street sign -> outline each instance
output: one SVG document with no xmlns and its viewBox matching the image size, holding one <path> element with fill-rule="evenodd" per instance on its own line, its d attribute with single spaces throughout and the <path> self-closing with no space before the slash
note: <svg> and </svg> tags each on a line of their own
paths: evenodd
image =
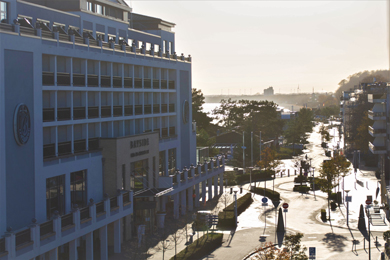
<svg viewBox="0 0 390 260">
<path fill-rule="evenodd" d="M 262 203 L 262 207 L 263 205 L 264 207 L 268 206 L 268 203 Z"/>
<path fill-rule="evenodd" d="M 346 196 L 346 202 L 352 202 L 352 196 Z"/>
<path fill-rule="evenodd" d="M 282 210 L 284 211 L 282 212 L 287 213 L 288 211 L 288 209 L 286 208 Z"/>
<path fill-rule="evenodd" d="M 366 202 L 367 205 L 369 205 L 373 202 L 372 201 L 367 199 Z"/>
<path fill-rule="evenodd" d="M 309 259 L 314 260 L 316 259 L 316 248 L 314 247 L 309 247 Z"/>
<path fill-rule="evenodd" d="M 265 197 L 263 197 L 262 200 L 263 203 L 267 203 L 268 201 L 269 200 Z"/>
<path fill-rule="evenodd" d="M 289 204 L 287 203 L 283 203 L 282 206 L 285 210 L 286 209 L 289 207 Z"/>
</svg>

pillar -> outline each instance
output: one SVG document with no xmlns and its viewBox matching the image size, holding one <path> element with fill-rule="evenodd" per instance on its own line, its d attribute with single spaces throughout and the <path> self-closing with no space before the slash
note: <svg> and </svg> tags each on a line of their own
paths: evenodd
<svg viewBox="0 0 390 260">
<path fill-rule="evenodd" d="M 114 221 L 114 253 L 121 253 L 121 219 L 117 219 L 119 220 Z"/>
<path fill-rule="evenodd" d="M 218 196 L 218 175 L 216 176 L 214 176 L 214 195 L 215 197 Z"/>
<path fill-rule="evenodd" d="M 51 260 L 57 260 L 58 258 L 58 248 L 56 248 L 52 249 L 52 250 L 48 252 L 48 259 Z M 76 248 L 76 257 L 77 257 L 77 246 Z M 74 258 L 76 259 L 78 258 L 76 258 Z"/>
<path fill-rule="evenodd" d="M 108 252 L 107 235 L 107 224 L 99 229 L 100 246 L 101 256 L 101 260 L 108 260 Z"/>
<path fill-rule="evenodd" d="M 78 238 L 75 239 L 70 241 L 69 244 L 69 259 L 78 259 L 77 250 L 77 240 Z"/>
<path fill-rule="evenodd" d="M 86 234 L 86 259 L 94 259 L 93 254 L 93 232 L 91 232 Z"/>
<path fill-rule="evenodd" d="M 212 193 L 212 178 L 208 178 L 210 179 L 207 179 L 208 189 L 208 201 L 209 201 L 213 198 Z"/>
<path fill-rule="evenodd" d="M 161 209 L 161 211 L 165 212 L 166 210 L 166 206 L 167 196 L 164 196 L 164 195 L 160 197 Z"/>
<path fill-rule="evenodd" d="M 193 210 L 193 202 L 194 200 L 193 195 L 193 191 L 194 187 L 192 186 L 186 190 L 188 190 L 188 210 L 191 211 Z"/>
<path fill-rule="evenodd" d="M 206 202 L 206 181 L 202 181 L 202 201 L 204 205 Z"/>
<path fill-rule="evenodd" d="M 220 190 L 219 194 L 223 194 L 223 185 L 224 181 L 223 177 L 223 173 L 219 174 L 220 181 L 219 179 L 220 183 L 219 182 L 220 185 Z"/>
<path fill-rule="evenodd" d="M 177 193 L 173 195 L 174 204 L 173 211 L 174 211 L 173 213 L 174 219 L 178 219 L 179 217 L 179 193 L 178 195 Z"/>
<path fill-rule="evenodd" d="M 195 185 L 195 206 L 196 208 L 199 207 L 200 202 L 199 204 L 200 195 L 199 188 L 199 183 L 198 183 L 196 184 Z"/>
<path fill-rule="evenodd" d="M 181 210 L 180 214 L 183 215 L 187 214 L 186 213 L 186 200 L 187 200 L 186 196 L 187 198 L 186 194 L 186 190 L 184 190 L 180 192 L 180 198 L 181 196 L 180 200 Z"/>
</svg>

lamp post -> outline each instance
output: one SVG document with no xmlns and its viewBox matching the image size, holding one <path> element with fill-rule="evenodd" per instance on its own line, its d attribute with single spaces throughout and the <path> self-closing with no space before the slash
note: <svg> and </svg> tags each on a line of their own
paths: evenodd
<svg viewBox="0 0 390 260">
<path fill-rule="evenodd" d="M 234 190 L 234 194 L 235 206 L 234 210 L 235 214 L 235 222 L 237 227 L 237 191 Z"/>
<path fill-rule="evenodd" d="M 366 207 L 366 211 L 368 222 L 368 229 L 369 235 L 368 242 L 369 246 L 368 244 L 369 250 L 369 260 L 371 260 L 371 240 L 370 223 L 370 214 L 369 209 L 371 202 L 372 201 L 367 200 L 366 203 L 367 204 Z"/>
<path fill-rule="evenodd" d="M 312 168 L 312 175 L 313 179 L 312 177 L 313 185 L 313 192 L 315 200 L 316 200 L 315 189 L 315 181 L 314 168 Z"/>
<path fill-rule="evenodd" d="M 252 175 L 251 177 L 253 167 L 249 167 L 250 171 L 250 191 L 252 191 Z"/>
<path fill-rule="evenodd" d="M 347 203 L 347 226 L 349 226 L 349 202 L 351 201 L 351 197 L 349 196 L 348 195 L 348 194 L 350 190 L 345 190 L 345 191 L 347 194 L 345 200 Z"/>
</svg>

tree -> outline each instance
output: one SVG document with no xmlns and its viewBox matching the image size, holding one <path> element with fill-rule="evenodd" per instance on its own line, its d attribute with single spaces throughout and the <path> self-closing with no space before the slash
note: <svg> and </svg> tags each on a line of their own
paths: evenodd
<svg viewBox="0 0 390 260">
<path fill-rule="evenodd" d="M 265 260 L 289 260 L 290 258 L 290 254 L 285 250 L 278 249 L 275 245 L 270 242 L 266 242 L 264 247 L 260 247 L 256 248 L 255 252 L 252 259 Z"/>
<path fill-rule="evenodd" d="M 209 117 L 206 113 L 201 110 L 203 110 L 202 106 L 205 102 L 205 98 L 202 93 L 200 89 L 193 88 L 192 91 L 192 118 L 197 124 L 197 128 L 200 129 L 208 129 L 213 119 Z"/>
<path fill-rule="evenodd" d="M 306 133 L 303 130 L 300 126 L 299 122 L 296 117 L 295 119 L 291 119 L 288 124 L 287 128 L 284 133 L 284 137 L 285 139 L 287 144 L 291 144 L 293 147 L 293 153 L 295 156 L 295 144 L 305 143 L 307 139 Z"/>
<path fill-rule="evenodd" d="M 276 174 L 276 172 L 275 172 L 279 167 L 281 164 L 281 162 L 277 159 L 277 155 L 276 151 L 270 148 L 271 147 L 266 147 L 261 153 L 262 156 L 260 161 L 258 163 L 259 166 L 267 172 L 271 172 Z"/>
<path fill-rule="evenodd" d="M 368 148 L 368 143 L 373 140 L 373 137 L 369 134 L 368 130 L 371 125 L 373 124 L 372 120 L 368 118 L 368 113 L 369 112 L 365 111 L 359 126 L 358 125 L 356 137 L 354 140 L 354 144 L 356 148 L 364 153 L 367 153 L 369 149 Z"/>
<path fill-rule="evenodd" d="M 294 260 L 307 260 L 308 258 L 305 252 L 307 249 L 306 247 L 301 245 L 301 239 L 304 235 L 300 233 L 298 233 L 294 235 L 285 235 L 284 240 L 284 245 L 290 255 L 289 259 Z"/>
<path fill-rule="evenodd" d="M 321 124 L 319 131 L 319 132 L 321 135 L 321 140 L 322 142 L 327 141 L 331 140 L 330 139 L 330 135 L 328 131 L 327 130 L 327 129 L 324 124 Z"/>
<path fill-rule="evenodd" d="M 166 237 L 164 236 L 163 235 L 163 239 L 161 239 L 155 248 L 156 251 L 162 251 L 163 255 L 162 256 L 162 260 L 164 260 L 165 256 L 165 252 L 174 248 L 173 240 L 172 240 L 171 236 Z"/>
</svg>

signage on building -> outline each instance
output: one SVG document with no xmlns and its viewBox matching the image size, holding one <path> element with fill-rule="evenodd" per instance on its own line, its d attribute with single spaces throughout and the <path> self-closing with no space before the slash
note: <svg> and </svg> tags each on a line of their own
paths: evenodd
<svg viewBox="0 0 390 260">
<path fill-rule="evenodd" d="M 30 115 L 28 108 L 25 104 L 21 103 L 16 108 L 14 114 L 14 137 L 18 145 L 22 146 L 22 145 L 26 144 L 29 139 L 30 135 L 31 128 Z"/>
<path fill-rule="evenodd" d="M 149 154 L 149 150 L 145 150 L 143 151 L 135 152 L 130 154 L 130 157 L 134 157 L 141 156 L 147 154 Z"/>
<path fill-rule="evenodd" d="M 149 144 L 149 138 L 145 138 L 137 140 L 133 141 L 130 141 L 130 149 L 137 148 L 145 146 L 148 146 Z"/>
</svg>

